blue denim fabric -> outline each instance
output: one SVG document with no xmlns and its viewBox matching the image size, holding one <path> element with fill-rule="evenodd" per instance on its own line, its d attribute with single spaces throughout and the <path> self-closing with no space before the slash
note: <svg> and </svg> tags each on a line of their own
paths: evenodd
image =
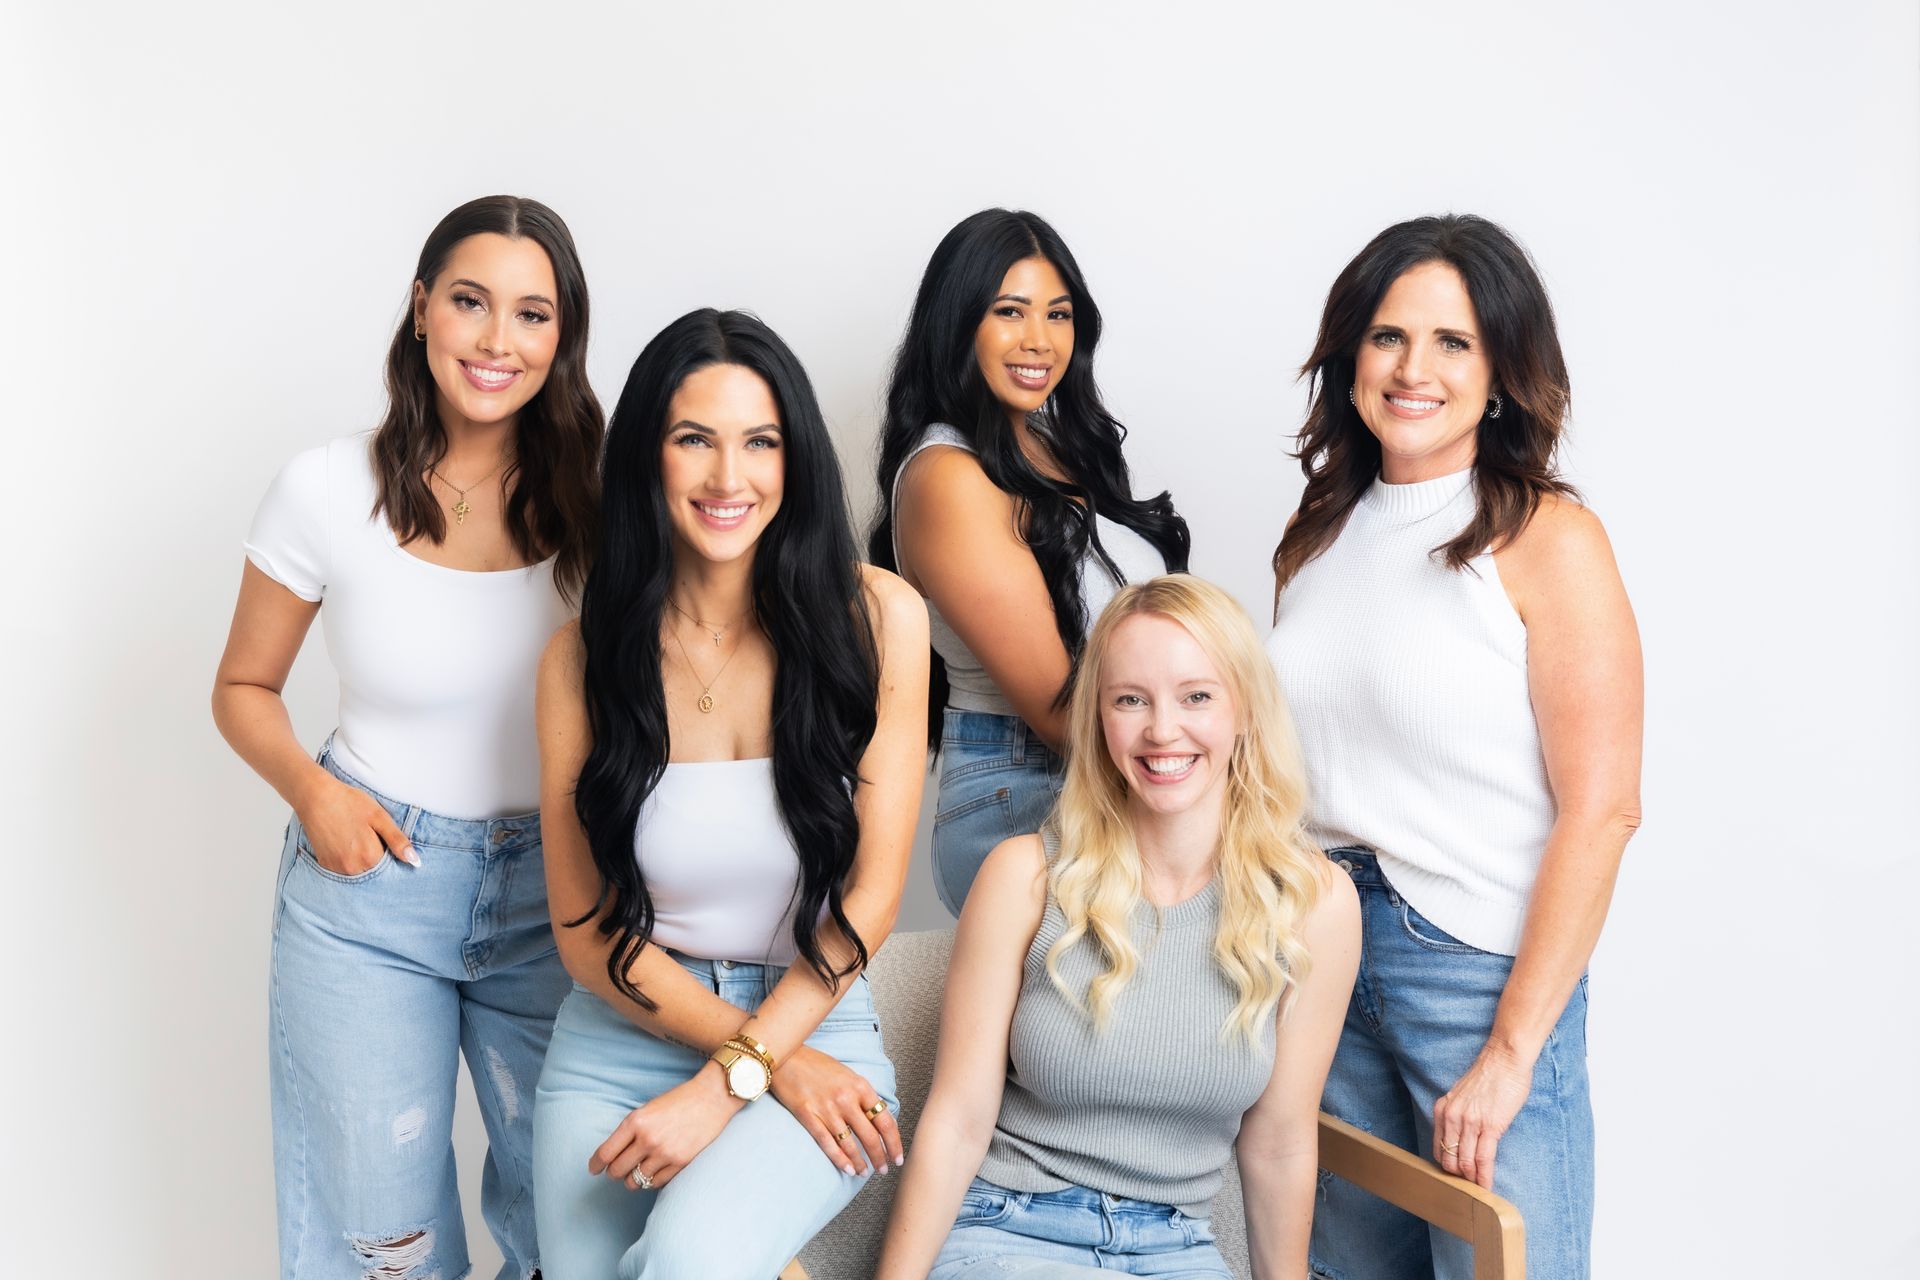
<svg viewBox="0 0 1920 1280">
<path fill-rule="evenodd" d="M 531 1130 L 533 1091 L 558 1006 L 570 984 L 556 952 L 547 911 L 538 814 L 480 821 L 445 818 L 375 792 L 342 771 L 323 750 L 320 763 L 343 781 L 373 795 L 412 841 L 422 864 L 411 868 L 389 855 L 363 874 L 345 877 L 320 867 L 296 817 L 285 834 L 275 912 L 270 993 L 271 1084 L 282 1280 L 358 1280 L 373 1272 L 399 1280 L 467 1274 L 469 1265 L 451 1142 L 458 1054 L 465 1052 L 490 1143 L 482 1184 L 483 1215 L 505 1258 L 499 1277 L 526 1276 L 539 1264 L 532 1199 Z"/>
<path fill-rule="evenodd" d="M 693 1077 L 706 1055 L 645 1033 L 594 993 L 576 985 L 562 1007 L 536 1095 L 534 1161 L 544 1280 L 769 1280 L 854 1197 L 870 1174 L 848 1176 L 836 1168 L 798 1120 L 769 1093 L 742 1108 L 708 1147 L 658 1191 L 639 1191 L 586 1169 L 590 1155 L 634 1108 Z M 897 1114 L 895 1072 L 884 1051 L 869 986 L 864 976 L 856 979 L 806 1043 L 863 1076 Z M 745 1011 L 756 1008 L 785 971 L 779 967 L 671 955 L 724 999 Z"/>
<path fill-rule="evenodd" d="M 932 842 L 935 884 L 940 900 L 957 917 L 981 864 L 996 845 L 1016 835 L 1036 832 L 1050 812 L 1064 782 L 1064 761 L 1018 717 L 948 708 L 944 711 L 940 780 Z"/>
<path fill-rule="evenodd" d="M 1214 1244 L 1209 1221 L 1189 1217 L 1171 1206 L 1118 1197 L 1076 1186 L 1053 1192 L 1016 1192 L 976 1177 L 964 1196 L 959 1215 L 930 1272 L 928 1280 L 957 1280 L 977 1276 L 1010 1276 L 1030 1280 L 1059 1280 L 1108 1275 L 1149 1276 L 1170 1280 L 1231 1280 L 1232 1274 Z"/>
<path fill-rule="evenodd" d="M 1369 850 L 1331 849 L 1327 855 L 1354 880 L 1362 905 L 1362 955 L 1358 979 L 1323 1097 L 1324 1110 L 1404 1149 L 1431 1158 L 1434 1102 L 1466 1072 L 1486 1040 L 1514 959 L 1473 948 L 1434 926 L 1393 888 Z M 1518 1206 L 1525 1221 L 1529 1280 L 1570 1280 L 1587 1276 L 1594 1192 L 1594 1137 L 1586 1060 L 1587 982 L 1583 976 L 1536 1062 L 1531 1095 L 1496 1148 L 1494 1190 Z M 1470 1245 L 1322 1171 L 1312 1234 L 1313 1274 L 1333 1280 L 1434 1276 L 1441 1280 L 1469 1280 L 1473 1273 Z"/>
</svg>

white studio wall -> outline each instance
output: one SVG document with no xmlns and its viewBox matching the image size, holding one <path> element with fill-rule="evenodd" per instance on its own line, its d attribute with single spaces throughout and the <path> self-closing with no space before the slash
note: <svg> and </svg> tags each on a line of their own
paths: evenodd
<svg viewBox="0 0 1920 1280">
<path fill-rule="evenodd" d="M 1920 9 L 1865 3 L 1134 6 L 678 5 L 9 6 L 0 78 L 8 398 L 1 764 L 14 857 L 0 943 L 9 989 L 0 1160 L 9 1274 L 174 1277 L 269 1275 L 274 1231 L 264 1027 L 269 918 L 283 807 L 217 737 L 206 706 L 255 502 L 286 457 L 378 419 L 381 361 L 426 231 L 461 200 L 499 190 L 539 197 L 571 222 L 593 287 L 592 377 L 609 406 L 646 337 L 694 305 L 749 306 L 791 341 L 814 375 L 865 519 L 883 379 L 927 254 L 953 221 L 992 203 L 1041 211 L 1071 242 L 1110 322 L 1097 364 L 1142 490 L 1169 487 L 1194 528 L 1194 565 L 1266 619 L 1271 551 L 1302 482 L 1285 450 L 1305 400 L 1293 378 L 1336 270 L 1381 226 L 1422 212 L 1477 211 L 1504 223 L 1535 253 L 1555 298 L 1576 390 L 1569 472 L 1607 523 L 1638 613 L 1649 666 L 1645 812 L 1593 970 L 1593 1077 L 1600 1136 L 1597 1275 L 1904 1275 L 1920 1243 L 1907 1150 L 1919 1134 L 1908 903 L 1920 885 L 1911 815 L 1920 595 L 1914 352 L 1920 344 Z M 333 677 L 315 638 L 287 693 L 302 739 L 317 746 L 332 723 Z M 497 1262 L 477 1215 L 479 1124 L 469 1109 L 460 1136 L 478 1275 Z M 920 860 L 901 927 L 946 925 Z"/>
</svg>

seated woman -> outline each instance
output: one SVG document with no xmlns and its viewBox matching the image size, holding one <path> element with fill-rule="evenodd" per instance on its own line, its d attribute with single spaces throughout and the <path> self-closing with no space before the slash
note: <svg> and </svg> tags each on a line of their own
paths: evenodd
<svg viewBox="0 0 1920 1280">
<path fill-rule="evenodd" d="M 959 919 L 934 1081 L 882 1254 L 881 1280 L 975 1276 L 1229 1275 L 1206 1220 L 1236 1140 L 1256 1277 L 1304 1277 L 1317 1163 L 1317 1107 L 1358 961 L 1358 895 L 1302 835 L 1303 769 L 1276 682 L 1247 616 L 1224 591 L 1183 574 L 1121 589 L 1090 636 L 1069 707 L 1069 769 L 1057 812 L 1040 834 L 1006 840 L 987 859 Z"/>
<path fill-rule="evenodd" d="M 866 1172 L 901 1160 L 893 1082 L 862 968 L 893 926 L 921 795 L 928 628 L 920 598 L 894 575 L 857 564 L 837 462 L 808 378 L 785 343 L 748 314 L 699 310 L 668 325 L 637 358 L 611 421 L 604 472 L 602 535 L 577 624 L 557 633 L 541 665 L 538 712 L 549 898 L 562 959 L 577 985 L 561 1007 L 535 1101 L 534 1177 L 546 1280 L 697 1276 L 766 1280 L 855 1195 Z"/>
<path fill-rule="evenodd" d="M 890 381 L 877 476 L 884 503 L 868 543 L 871 562 L 896 571 L 928 598 L 934 649 L 931 742 L 939 751 L 941 773 L 932 847 L 935 885 L 942 901 L 957 917 L 981 862 L 1000 841 L 1038 829 L 1062 787 L 1065 691 L 1089 626 L 1119 586 L 1186 568 L 1189 538 L 1167 492 L 1136 501 L 1121 444 L 1127 431 L 1104 406 L 1093 370 L 1103 319 L 1078 265 L 1059 233 L 1034 213 L 989 209 L 961 221 L 940 241 L 923 275 Z"/>
</svg>

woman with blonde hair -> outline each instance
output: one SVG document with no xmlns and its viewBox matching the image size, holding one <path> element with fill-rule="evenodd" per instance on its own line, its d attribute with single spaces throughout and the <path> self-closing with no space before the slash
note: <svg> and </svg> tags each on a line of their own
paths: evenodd
<svg viewBox="0 0 1920 1280">
<path fill-rule="evenodd" d="M 1231 1275 L 1212 1243 L 1206 1214 L 1237 1142 L 1256 1277 L 1304 1277 L 1317 1161 L 1317 1106 L 1358 962 L 1358 896 L 1303 835 L 1304 770 L 1276 681 L 1246 615 L 1225 591 L 1184 574 L 1121 588 L 1093 628 L 1068 708 L 1069 772 L 1055 813 L 1041 833 L 1003 841 L 986 860 L 960 918 L 946 995 L 936 1073 L 883 1251 L 880 1279 L 972 1276 Z"/>
</svg>

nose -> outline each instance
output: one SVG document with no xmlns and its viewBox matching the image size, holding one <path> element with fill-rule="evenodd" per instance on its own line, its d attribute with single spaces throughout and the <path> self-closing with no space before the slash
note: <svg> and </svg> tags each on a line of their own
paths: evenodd
<svg viewBox="0 0 1920 1280">
<path fill-rule="evenodd" d="M 493 358 L 501 358 L 510 353 L 512 348 L 510 326 L 513 318 L 504 310 L 496 308 L 491 315 L 490 322 L 481 333 L 479 340 L 480 349 Z"/>
<path fill-rule="evenodd" d="M 728 494 L 737 489 L 739 466 L 738 450 L 730 447 L 720 446 L 713 449 L 714 456 L 708 482 L 709 489 L 721 494 Z"/>
<path fill-rule="evenodd" d="M 1426 368 L 1428 361 L 1428 353 L 1424 344 L 1408 341 L 1403 346 L 1398 372 L 1402 382 L 1410 386 L 1416 386 L 1427 380 Z"/>
<path fill-rule="evenodd" d="M 1037 310 L 1029 313 L 1023 326 L 1021 337 L 1021 349 L 1043 354 L 1050 351 L 1051 345 L 1045 312 Z"/>
<path fill-rule="evenodd" d="M 1177 720 L 1177 705 L 1161 698 L 1154 702 L 1147 730 L 1149 740 L 1156 744 L 1164 744 L 1175 740 L 1179 735 Z"/>
</svg>

